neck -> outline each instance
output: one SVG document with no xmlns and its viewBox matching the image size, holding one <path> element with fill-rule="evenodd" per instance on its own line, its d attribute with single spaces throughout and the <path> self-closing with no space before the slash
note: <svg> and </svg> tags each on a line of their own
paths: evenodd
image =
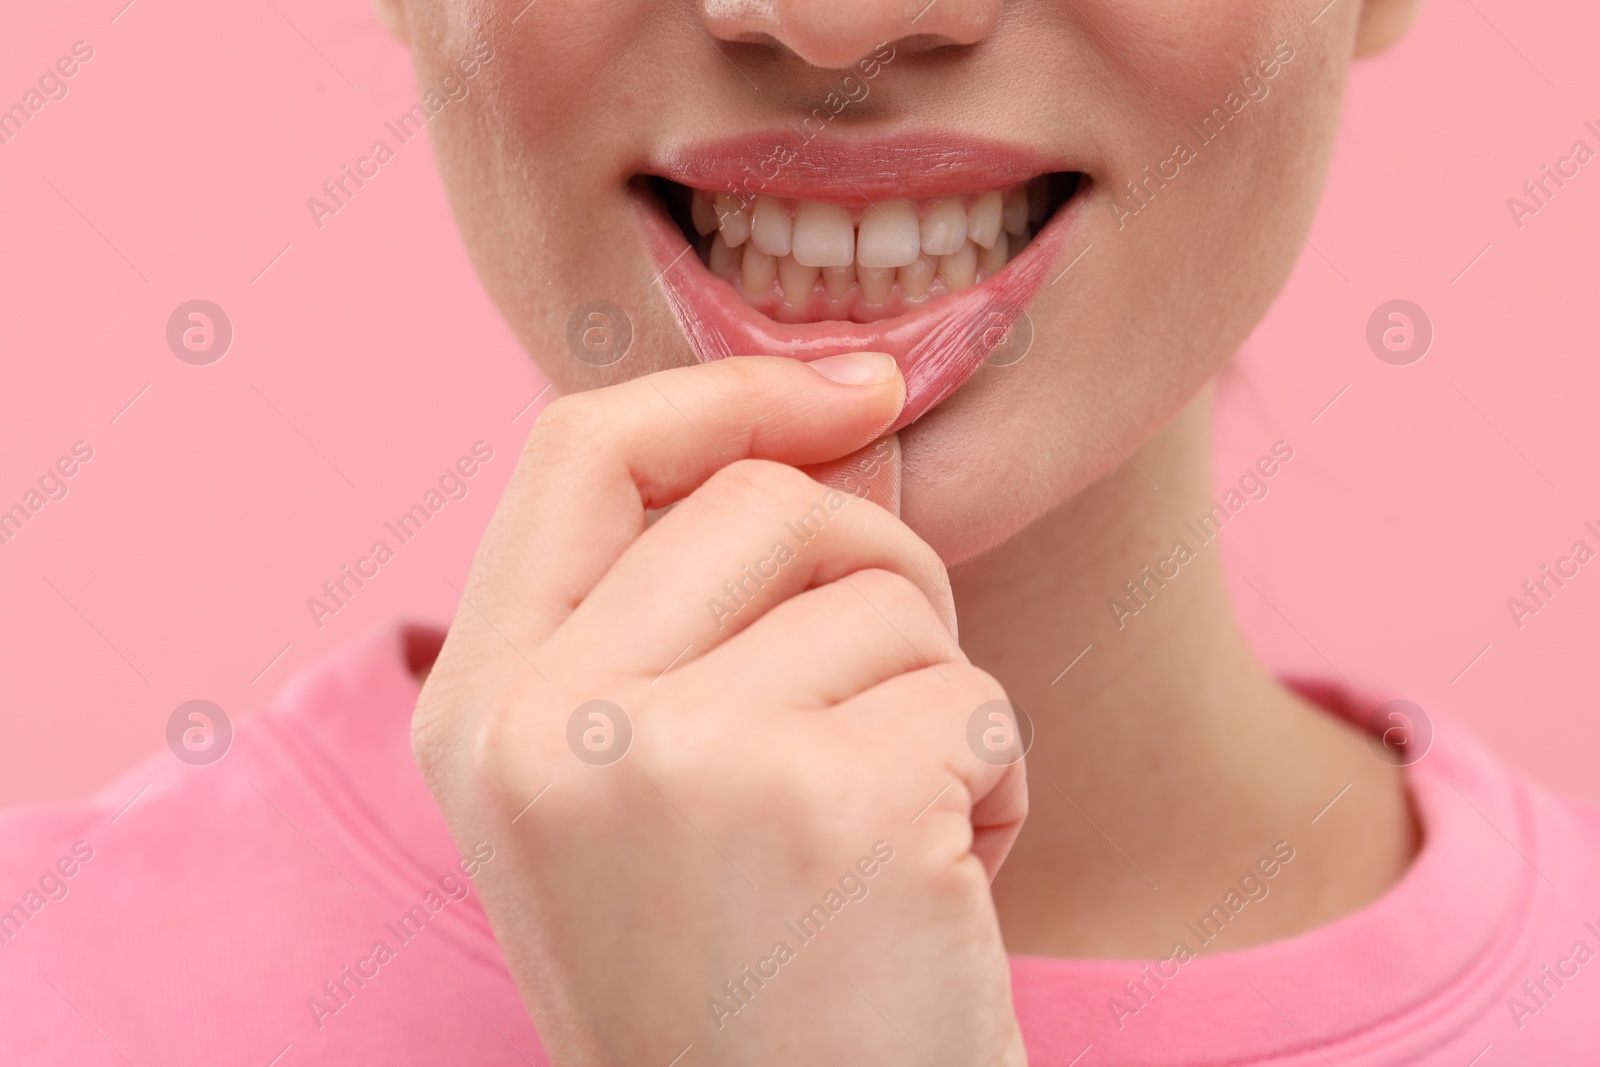
<svg viewBox="0 0 1600 1067">
<path fill-rule="evenodd" d="M 1216 528 L 1198 523 L 1213 506 L 1208 389 L 1120 467 L 1002 546 L 955 569 L 952 575 L 964 648 L 975 664 L 993 673 L 1035 724 L 1028 764 L 1031 815 L 993 890 L 1010 950 L 1045 955 L 1160 956 L 1180 940 L 1202 949 L 1185 924 L 1197 921 L 1277 848 L 1295 856 L 1266 883 L 1268 893 L 1213 939 L 1220 950 L 1279 937 L 1325 922 L 1374 899 L 1400 876 L 1414 852 L 1415 835 L 1399 772 L 1374 757 L 1361 733 L 1280 686 L 1255 658 L 1233 616 Z"/>
</svg>

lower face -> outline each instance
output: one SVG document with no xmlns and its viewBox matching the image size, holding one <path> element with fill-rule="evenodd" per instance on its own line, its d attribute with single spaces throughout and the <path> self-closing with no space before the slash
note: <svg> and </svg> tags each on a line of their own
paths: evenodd
<svg viewBox="0 0 1600 1067">
<path fill-rule="evenodd" d="M 1303 11 L 1277 0 L 1094 0 L 1006 5 L 988 34 L 970 46 L 936 48 L 911 35 L 875 46 L 846 68 L 821 70 L 776 44 L 715 39 L 692 7 L 627 0 L 599 6 L 519 0 L 412 0 L 408 15 L 420 85 L 456 87 L 429 127 L 466 241 L 490 293 L 557 389 L 572 392 L 691 362 L 762 353 L 808 360 L 847 350 L 886 350 L 900 362 L 910 393 L 901 421 L 903 518 L 951 564 L 1002 542 L 1112 468 L 1200 390 L 1255 325 L 1291 269 L 1321 188 L 1354 38 L 1357 4 Z M 599 301 L 627 316 L 632 345 L 614 364 L 571 343 Z"/>
</svg>

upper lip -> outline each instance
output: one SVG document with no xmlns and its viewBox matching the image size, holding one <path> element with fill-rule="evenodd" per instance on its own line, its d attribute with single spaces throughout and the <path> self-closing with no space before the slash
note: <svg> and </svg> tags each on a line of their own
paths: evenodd
<svg viewBox="0 0 1600 1067">
<path fill-rule="evenodd" d="M 825 127 L 811 135 L 789 127 L 669 146 L 650 161 L 647 170 L 671 181 L 703 190 L 844 203 L 947 196 L 1017 185 L 1044 173 L 1078 169 L 1065 162 L 1018 143 L 950 131 L 919 129 L 869 137 Z"/>
</svg>

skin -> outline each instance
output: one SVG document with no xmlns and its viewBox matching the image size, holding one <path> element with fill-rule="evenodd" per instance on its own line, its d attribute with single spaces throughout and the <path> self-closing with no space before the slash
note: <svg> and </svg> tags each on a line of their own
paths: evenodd
<svg viewBox="0 0 1600 1067">
<path fill-rule="evenodd" d="M 1119 630 L 1105 603 L 1213 503 L 1208 385 L 1258 320 L 1293 266 L 1319 196 L 1350 62 L 1395 42 L 1416 14 L 1413 0 L 1345 0 L 1330 7 L 1251 0 L 1031 3 L 978 0 L 576 5 L 544 0 L 379 0 L 379 14 L 412 48 L 421 86 L 487 40 L 496 58 L 429 128 L 466 243 L 491 294 L 563 396 L 542 415 L 475 563 L 466 599 L 417 708 L 417 757 L 458 839 L 504 841 L 510 856 L 479 888 L 553 1063 L 667 1062 L 686 1044 L 720 1062 L 918 1061 L 883 1019 L 961 1062 L 1021 1062 L 1003 952 L 1156 958 L 1279 840 L 1297 852 L 1267 901 L 1228 929 L 1226 950 L 1303 931 L 1371 902 L 1404 872 L 1418 841 L 1398 772 L 1372 757 L 1362 736 L 1284 689 L 1259 665 L 1234 621 L 1217 552 L 1203 550 L 1137 619 Z M 900 380 L 845 386 L 781 358 L 697 366 L 659 293 L 624 189 L 654 145 L 780 125 L 883 39 L 898 53 L 851 119 L 853 136 L 923 123 L 1011 138 L 1065 155 L 1095 180 L 1066 256 L 1085 257 L 1029 307 L 1036 341 L 1021 364 L 984 370 L 899 437 L 870 502 L 855 502 L 725 629 L 707 629 L 704 601 L 824 493 L 898 412 Z M 705 1002 L 880 838 L 897 850 L 839 938 L 810 947 L 723 1030 L 712 1026 Z M 1224 134 L 1121 227 L 1110 199 L 1283 41 L 1295 54 Z M 636 732 L 628 757 L 603 771 L 573 761 L 563 730 L 574 707 L 600 693 L 624 706 Z M 624 306 L 636 330 L 631 355 L 608 369 L 576 361 L 561 342 L 571 309 L 599 296 Z M 963 733 L 974 707 L 1004 695 L 1029 711 L 1037 729 L 1025 768 L 975 761 Z"/>
</svg>

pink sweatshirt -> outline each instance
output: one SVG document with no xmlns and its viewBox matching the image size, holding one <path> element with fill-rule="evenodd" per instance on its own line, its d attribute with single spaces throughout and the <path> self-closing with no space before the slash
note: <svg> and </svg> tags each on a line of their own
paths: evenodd
<svg viewBox="0 0 1600 1067">
<path fill-rule="evenodd" d="M 13 812 L 0 821 L 0 1064 L 22 1065 L 545 1064 L 544 1057 L 468 877 L 495 858 L 487 845 L 459 854 L 411 760 L 407 728 L 418 688 L 405 663 L 407 630 L 394 625 L 296 677 L 271 707 L 239 728 L 223 760 L 192 767 L 164 753 L 83 805 Z M 1191 950 L 1216 942 L 1196 959 L 1179 950 L 1158 961 L 1013 958 L 1014 995 L 1033 1065 L 1428 1065 L 1476 1067 L 1600 1065 L 1600 815 L 1516 777 L 1453 723 L 1436 718 L 1434 747 L 1407 775 L 1426 843 L 1408 874 L 1378 901 L 1329 925 L 1290 939 L 1229 952 L 1227 925 L 1278 878 L 1293 877 L 1292 842 L 1175 939 Z"/>
</svg>

